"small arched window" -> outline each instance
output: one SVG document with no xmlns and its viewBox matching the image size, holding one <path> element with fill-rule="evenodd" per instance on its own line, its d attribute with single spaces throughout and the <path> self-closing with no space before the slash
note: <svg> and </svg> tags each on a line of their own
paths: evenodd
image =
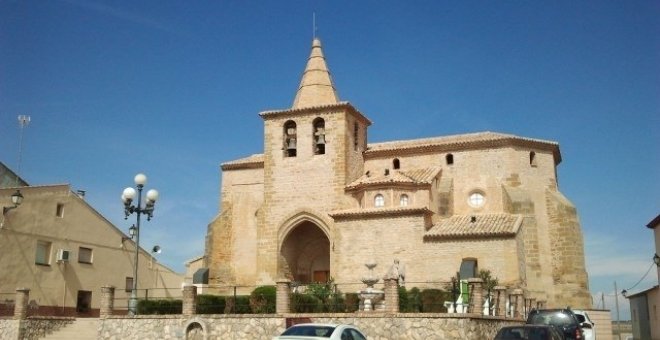
<svg viewBox="0 0 660 340">
<path fill-rule="evenodd" d="M 325 142 L 326 144 L 325 135 L 325 126 L 324 119 L 320 118 L 316 118 L 313 123 L 313 139 L 314 155 L 320 155 L 325 154 Z"/>
<path fill-rule="evenodd" d="M 445 156 L 446 164 L 448 165 L 452 165 L 454 163 L 454 159 L 453 154 L 448 154 Z"/>
<path fill-rule="evenodd" d="M 393 169 L 400 169 L 400 160 L 397 158 L 396 157 L 393 161 Z"/>
<path fill-rule="evenodd" d="M 537 165 L 536 155 L 534 151 L 531 151 L 529 154 L 529 160 L 530 166 L 534 167 L 538 166 Z"/>
<path fill-rule="evenodd" d="M 400 197 L 400 207 L 401 205 L 403 207 L 408 206 L 409 200 L 409 199 L 408 195 L 404 194 L 403 193 Z"/>
<path fill-rule="evenodd" d="M 385 205 L 384 196 L 381 194 L 377 194 L 374 198 L 374 206 L 377 207 L 382 207 Z"/>
<path fill-rule="evenodd" d="M 353 137 L 354 141 L 354 150 L 357 151 L 358 149 L 358 140 L 359 130 L 359 126 L 357 122 L 355 122 L 354 125 Z"/>
<path fill-rule="evenodd" d="M 283 134 L 284 148 L 285 152 L 284 153 L 285 157 L 296 157 L 297 153 L 297 133 L 296 124 L 293 120 L 288 120 L 284 125 Z"/>
</svg>

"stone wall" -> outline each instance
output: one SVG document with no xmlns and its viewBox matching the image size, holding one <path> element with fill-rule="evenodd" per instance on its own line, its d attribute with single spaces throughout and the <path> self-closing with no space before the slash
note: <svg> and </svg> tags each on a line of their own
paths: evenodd
<svg viewBox="0 0 660 340">
<path fill-rule="evenodd" d="M 18 337 L 20 326 L 20 320 L 8 319 L 0 319 L 0 339 L 6 339 L 8 340 L 19 339 Z"/>
<path fill-rule="evenodd" d="M 416 339 L 468 339 L 480 340 L 493 338 L 499 328 L 506 325 L 522 324 L 522 320 L 493 317 L 483 317 L 475 315 L 425 314 L 373 314 L 367 315 L 345 314 L 287 314 L 283 316 L 277 315 L 206 315 L 189 318 L 178 316 L 139 316 L 135 318 L 111 317 L 100 321 L 99 339 L 186 339 L 186 333 L 190 339 L 234 339 L 241 340 L 268 339 L 284 331 L 288 320 L 324 323 L 346 323 L 355 325 L 363 331 L 367 338 L 375 340 Z"/>
<path fill-rule="evenodd" d="M 38 339 L 43 337 L 47 334 L 51 333 L 73 322 L 75 318 L 49 317 L 31 317 L 25 320 L 5 319 L 0 319 L 0 339 L 7 340 L 12 340 L 16 339 L 27 340 Z"/>
</svg>

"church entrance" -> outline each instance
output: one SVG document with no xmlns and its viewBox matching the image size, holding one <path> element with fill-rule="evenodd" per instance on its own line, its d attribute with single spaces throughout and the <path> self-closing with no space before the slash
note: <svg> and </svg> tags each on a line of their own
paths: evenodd
<svg viewBox="0 0 660 340">
<path fill-rule="evenodd" d="M 291 230 L 285 238 L 282 244 L 281 249 L 282 269 L 286 276 L 301 284 L 315 283 L 317 282 L 326 283 L 330 278 L 330 252 L 329 239 L 321 229 L 315 224 L 309 221 L 303 221 Z"/>
</svg>

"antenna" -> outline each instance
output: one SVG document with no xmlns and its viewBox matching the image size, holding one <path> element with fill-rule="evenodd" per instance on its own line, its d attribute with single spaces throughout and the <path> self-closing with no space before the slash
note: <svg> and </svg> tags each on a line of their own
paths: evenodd
<svg viewBox="0 0 660 340">
<path fill-rule="evenodd" d="M 29 124 L 31 119 L 30 116 L 26 115 L 18 115 L 18 120 L 20 128 L 19 141 L 18 160 L 17 175 L 15 180 L 17 188 L 18 186 L 18 176 L 19 178 L 21 172 L 22 150 L 22 145 L 24 128 Z"/>
<path fill-rule="evenodd" d="M 316 39 L 317 35 L 316 37 L 317 26 L 316 25 L 315 12 L 313 12 L 313 39 Z"/>
</svg>

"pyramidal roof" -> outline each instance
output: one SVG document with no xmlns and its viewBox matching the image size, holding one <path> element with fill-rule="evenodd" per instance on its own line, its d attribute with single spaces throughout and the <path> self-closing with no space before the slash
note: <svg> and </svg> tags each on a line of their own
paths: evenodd
<svg viewBox="0 0 660 340">
<path fill-rule="evenodd" d="M 292 108 L 295 109 L 306 107 L 318 106 L 338 103 L 339 99 L 323 54 L 319 38 L 314 38 L 310 55 L 297 92 L 294 100 Z"/>
</svg>

